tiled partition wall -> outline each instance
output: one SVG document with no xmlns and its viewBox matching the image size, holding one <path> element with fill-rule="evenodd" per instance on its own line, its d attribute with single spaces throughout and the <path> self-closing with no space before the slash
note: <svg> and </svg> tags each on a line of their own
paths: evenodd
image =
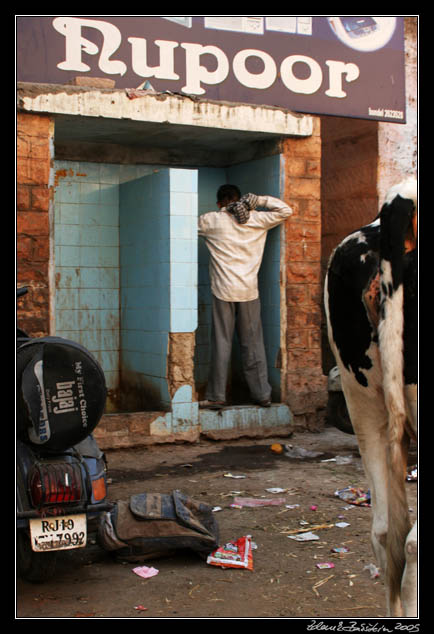
<svg viewBox="0 0 434 634">
<path fill-rule="evenodd" d="M 129 166 L 55 161 L 55 257 L 56 297 L 55 308 L 56 334 L 82 343 L 96 356 L 103 368 L 109 390 L 118 391 L 121 368 L 128 388 L 124 393 L 136 401 L 132 407 L 170 407 L 166 381 L 167 341 L 169 332 L 191 332 L 197 327 L 197 171 L 160 168 L 153 166 Z M 120 404 L 109 403 L 108 407 L 118 408 Z"/>
<path fill-rule="evenodd" d="M 193 170 L 164 169 L 155 169 L 151 175 L 120 185 L 120 262 L 121 284 L 121 357 L 122 389 L 125 395 L 129 390 L 139 409 L 170 409 L 171 399 L 168 391 L 167 372 L 168 333 L 191 332 L 197 328 L 197 172 Z"/>
<path fill-rule="evenodd" d="M 119 188 L 120 166 L 64 161 L 55 161 L 55 196 L 54 200 L 55 218 L 55 275 L 56 279 L 55 312 L 56 334 L 80 343 L 90 350 L 103 366 L 108 388 L 116 388 L 119 375 L 118 363 L 119 349 Z"/>
</svg>

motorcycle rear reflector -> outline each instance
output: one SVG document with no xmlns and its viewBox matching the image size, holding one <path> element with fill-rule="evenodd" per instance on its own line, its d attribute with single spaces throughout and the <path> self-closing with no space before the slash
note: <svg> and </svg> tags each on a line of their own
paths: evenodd
<svg viewBox="0 0 434 634">
<path fill-rule="evenodd" d="M 105 481 L 104 477 L 102 477 L 92 481 L 93 502 L 97 502 L 103 500 L 107 494 L 106 488 Z"/>
<path fill-rule="evenodd" d="M 60 462 L 56 463 L 37 463 L 32 469 L 29 476 L 29 489 L 33 505 L 37 507 L 59 503 L 63 504 L 68 503 L 78 502 L 82 499 L 83 493 L 83 487 L 81 475 L 81 471 L 79 465 L 67 463 Z"/>
</svg>

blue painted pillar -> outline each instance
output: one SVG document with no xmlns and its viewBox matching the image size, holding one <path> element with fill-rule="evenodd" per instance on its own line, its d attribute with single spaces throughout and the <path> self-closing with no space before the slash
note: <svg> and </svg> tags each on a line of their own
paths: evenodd
<svg viewBox="0 0 434 634">
<path fill-rule="evenodd" d="M 121 309 L 121 391 L 140 409 L 172 410 L 172 402 L 167 383 L 167 358 L 169 333 L 192 332 L 197 328 L 197 172 L 193 170 L 164 168 L 155 170 L 152 174 L 120 186 L 120 265 Z M 181 403 L 192 402 L 191 387 L 189 397 L 183 392 Z"/>
</svg>

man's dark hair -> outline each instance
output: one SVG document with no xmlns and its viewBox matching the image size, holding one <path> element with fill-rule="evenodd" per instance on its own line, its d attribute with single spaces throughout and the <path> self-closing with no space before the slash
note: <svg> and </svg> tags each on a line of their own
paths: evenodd
<svg viewBox="0 0 434 634">
<path fill-rule="evenodd" d="M 229 184 L 225 184 L 220 187 L 217 192 L 217 202 L 224 204 L 228 204 L 228 203 L 237 201 L 241 198 L 241 193 L 238 187 L 234 185 Z"/>
</svg>

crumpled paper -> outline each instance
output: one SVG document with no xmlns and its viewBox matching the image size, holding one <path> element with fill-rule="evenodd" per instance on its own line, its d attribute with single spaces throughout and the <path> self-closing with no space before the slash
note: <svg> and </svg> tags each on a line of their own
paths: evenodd
<svg viewBox="0 0 434 634">
<path fill-rule="evenodd" d="M 133 572 L 139 576 L 146 579 L 155 576 L 160 572 L 156 569 L 152 567 L 143 566 L 141 567 L 137 567 L 133 569 Z"/>
<path fill-rule="evenodd" d="M 367 507 L 371 506 L 371 500 L 370 491 L 366 492 L 359 488 L 353 487 L 350 486 L 341 490 L 335 491 L 335 496 L 348 503 L 354 505 Z"/>
</svg>

